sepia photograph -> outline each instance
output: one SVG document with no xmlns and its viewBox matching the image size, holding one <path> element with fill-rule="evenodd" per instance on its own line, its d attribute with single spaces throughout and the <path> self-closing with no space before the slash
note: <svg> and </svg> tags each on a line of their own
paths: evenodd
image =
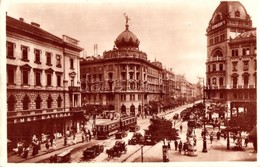
<svg viewBox="0 0 260 167">
<path fill-rule="evenodd" d="M 257 36 L 259 2 L 255 1 L 187 0 L 146 0 L 142 1 L 132 0 L 104 0 L 50 1 L 8 0 L 1 2 L 1 67 L 1 113 L 1 158 L 0 167 L 14 165 L 22 166 L 29 165 L 91 165 L 102 166 L 108 164 L 112 166 L 122 165 L 153 166 L 259 166 L 257 148 Z"/>
</svg>

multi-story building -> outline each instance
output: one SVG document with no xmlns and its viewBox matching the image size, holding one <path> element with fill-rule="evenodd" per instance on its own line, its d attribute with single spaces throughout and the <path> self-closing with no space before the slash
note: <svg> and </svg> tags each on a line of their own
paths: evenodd
<svg viewBox="0 0 260 167">
<path fill-rule="evenodd" d="M 207 28 L 207 50 L 206 73 L 206 89 L 207 101 L 214 103 L 222 103 L 226 105 L 228 113 L 234 111 L 233 114 L 245 111 L 248 105 L 256 104 L 256 50 L 256 28 L 252 28 L 252 21 L 245 8 L 239 1 L 222 1 L 214 12 Z"/>
<path fill-rule="evenodd" d="M 114 48 L 109 51 L 105 51 L 102 56 L 95 56 L 87 59 L 83 59 L 80 64 L 82 94 L 83 104 L 107 105 L 109 109 L 114 110 L 119 113 L 125 113 L 135 115 L 139 114 L 143 112 L 148 112 L 146 106 L 150 100 L 158 101 L 161 99 L 164 93 L 163 88 L 163 72 L 162 65 L 159 61 L 150 62 L 147 57 L 146 53 L 139 50 L 139 46 L 140 42 L 134 33 L 129 30 L 128 20 L 126 20 L 126 28 L 116 39 Z"/>
<path fill-rule="evenodd" d="M 81 106 L 79 54 L 83 49 L 78 44 L 79 41 L 65 35 L 61 38 L 58 37 L 42 29 L 39 24 L 33 22 L 29 25 L 22 17 L 18 20 L 6 15 L 6 49 L 7 71 L 7 131 L 8 139 L 12 141 L 23 140 L 30 140 L 33 135 L 39 135 L 42 133 L 54 133 L 58 132 L 64 134 L 64 131 L 72 127 L 79 127 L 79 122 L 82 118 L 82 111 L 76 109 Z"/>
</svg>

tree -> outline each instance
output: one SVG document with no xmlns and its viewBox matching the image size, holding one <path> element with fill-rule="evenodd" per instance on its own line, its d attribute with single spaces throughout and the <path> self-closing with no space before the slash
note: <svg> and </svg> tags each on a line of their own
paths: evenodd
<svg viewBox="0 0 260 167">
<path fill-rule="evenodd" d="M 148 127 L 152 137 L 155 141 L 158 141 L 166 139 L 170 140 L 174 140 L 179 139 L 177 131 L 175 128 L 172 128 L 172 122 L 163 118 L 153 118 L 152 117 L 150 126 Z"/>
</svg>

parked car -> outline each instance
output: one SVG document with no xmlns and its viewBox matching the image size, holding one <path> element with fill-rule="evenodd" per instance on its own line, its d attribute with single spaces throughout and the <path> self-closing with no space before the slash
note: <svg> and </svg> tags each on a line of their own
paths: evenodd
<svg viewBox="0 0 260 167">
<path fill-rule="evenodd" d="M 117 139 L 121 139 L 127 136 L 127 131 L 122 130 L 115 133 L 115 138 Z"/>
<path fill-rule="evenodd" d="M 56 153 L 55 155 L 50 157 L 49 159 L 51 163 L 63 163 L 70 162 L 71 157 L 71 153 L 72 149 L 68 149 L 59 154 L 57 155 Z"/>
<path fill-rule="evenodd" d="M 134 126 L 130 126 L 129 131 L 131 132 L 135 132 L 139 130 L 140 128 L 140 126 L 138 125 L 132 125 Z"/>
<path fill-rule="evenodd" d="M 84 159 L 85 158 L 94 158 L 104 151 L 104 146 L 99 144 L 95 144 L 97 145 L 94 145 L 85 149 L 83 152 Z"/>
<path fill-rule="evenodd" d="M 115 156 L 120 156 L 123 152 L 126 153 L 127 153 L 127 143 L 126 145 L 124 141 L 116 141 L 114 146 L 112 148 L 108 149 L 106 149 L 106 153 L 108 154 L 108 158 L 111 158 Z"/>
<path fill-rule="evenodd" d="M 128 144 L 130 145 L 143 144 L 144 142 L 144 138 L 142 134 L 137 132 L 135 132 L 130 140 L 128 140 Z"/>
</svg>

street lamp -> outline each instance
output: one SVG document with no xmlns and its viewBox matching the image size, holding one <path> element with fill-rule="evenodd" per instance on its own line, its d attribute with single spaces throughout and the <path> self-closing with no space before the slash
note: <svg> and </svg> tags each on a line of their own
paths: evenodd
<svg viewBox="0 0 260 167">
<path fill-rule="evenodd" d="M 206 125 L 205 127 L 206 121 L 206 109 L 204 108 L 204 116 L 203 117 L 204 127 L 203 142 L 203 147 L 202 152 L 206 153 L 207 152 L 207 148 L 206 133 Z M 203 83 L 203 103 L 204 107 L 207 107 L 205 105 L 205 98 L 206 100 L 205 93 L 204 78 L 200 78 L 199 76 L 199 79 L 202 79 Z"/>
</svg>

